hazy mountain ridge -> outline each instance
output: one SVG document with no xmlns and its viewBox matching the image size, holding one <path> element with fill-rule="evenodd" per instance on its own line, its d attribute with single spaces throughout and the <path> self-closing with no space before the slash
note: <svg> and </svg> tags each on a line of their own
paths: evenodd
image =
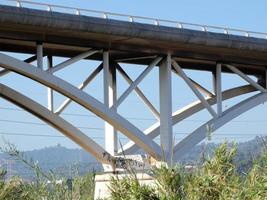
<svg viewBox="0 0 267 200">
<path fill-rule="evenodd" d="M 97 162 L 95 158 L 88 153 L 83 150 L 79 149 L 69 149 L 60 145 L 51 147 L 47 147 L 42 149 L 23 152 L 28 159 L 32 159 L 39 164 L 44 171 L 48 171 L 52 170 L 56 174 L 64 176 L 73 176 L 74 174 L 78 174 L 82 175 L 89 171 L 95 170 L 100 172 L 102 169 L 101 165 Z M 253 163 L 253 159 L 257 158 L 262 151 L 266 138 L 257 137 L 251 141 L 238 143 L 236 144 L 238 148 L 236 159 L 235 161 L 237 162 L 239 171 L 245 171 Z M 32 170 L 31 170 L 22 163 L 14 158 L 4 154 L 0 154 L 0 159 L 1 167 L 6 169 L 8 171 L 7 176 L 19 175 L 25 178 L 32 178 L 33 176 Z M 212 156 L 212 152 L 219 144 L 209 143 L 205 144 L 198 145 L 192 149 L 189 153 L 179 160 L 180 163 L 185 164 L 194 164 L 199 163 L 208 156 Z"/>
</svg>

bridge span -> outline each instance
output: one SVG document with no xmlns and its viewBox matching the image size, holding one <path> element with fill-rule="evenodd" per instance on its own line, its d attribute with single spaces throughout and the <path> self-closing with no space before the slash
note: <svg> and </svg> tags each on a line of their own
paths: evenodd
<svg viewBox="0 0 267 200">
<path fill-rule="evenodd" d="M 231 29 L 225 29 L 220 33 L 209 30 L 216 27 L 203 26 L 201 30 L 192 30 L 180 25 L 176 27 L 161 25 L 158 19 L 154 25 L 136 21 L 133 16 L 127 21 L 111 19 L 107 15 L 103 18 L 81 15 L 80 10 L 74 14 L 63 13 L 54 11 L 53 6 L 47 4 L 48 10 L 40 10 L 22 7 L 23 0 L 16 6 L 0 5 L 0 52 L 14 52 L 34 55 L 23 61 L 4 53 L 0 53 L 0 77 L 15 72 L 38 82 L 43 85 L 48 87 L 48 104 L 47 108 L 5 85 L 0 84 L 0 96 L 5 99 L 26 110 L 54 127 L 93 155 L 101 162 L 115 168 L 118 156 L 122 154 L 133 154 L 140 148 L 157 160 L 165 159 L 169 164 L 172 159 L 177 159 L 205 138 L 208 131 L 212 132 L 221 127 L 233 119 L 267 100 L 267 75 L 266 71 L 267 63 L 267 34 L 245 31 L 241 31 L 244 35 L 235 35 L 230 33 Z M 60 115 L 72 100 L 94 113 L 105 121 L 105 149 L 60 116 Z M 115 111 L 127 97 L 134 90 L 158 121 L 143 132 Z M 102 62 L 79 87 L 75 87 L 68 82 L 57 77 L 53 74 L 82 59 L 95 60 Z M 182 78 L 199 100 L 172 113 L 171 74 L 173 73 Z M 204 109 L 207 109 L 212 118 L 176 144 L 173 144 L 172 126 Z M 141 90 L 138 85 L 154 67 L 159 67 L 159 81 L 160 89 L 159 93 L 160 105 L 158 109 L 148 100 Z M 99 101 L 82 90 L 103 70 L 104 77 L 104 102 Z M 201 70 L 213 75 L 213 91 L 210 91 L 192 79 L 185 73 L 184 69 Z M 247 85 L 222 91 L 222 73 L 231 73 L 236 74 L 246 81 Z M 132 80 L 127 74 L 123 68 L 124 63 L 147 65 L 147 67 L 136 80 Z M 253 92 L 254 95 L 226 110 L 222 110 L 222 101 Z M 120 73 L 129 84 L 128 88 L 121 96 L 117 98 L 116 73 Z M 54 108 L 53 99 L 53 90 L 65 95 L 66 99 L 58 109 Z M 126 136 L 131 140 L 121 149 L 119 148 L 117 138 L 117 130 Z M 58 65 L 53 65 L 53 56 L 69 58 Z M 43 60 L 46 56 L 48 61 L 48 66 L 44 67 Z M 153 139 L 160 135 L 160 144 L 156 143 Z M 37 66 L 32 65 L 32 61 L 37 61 Z"/>
</svg>

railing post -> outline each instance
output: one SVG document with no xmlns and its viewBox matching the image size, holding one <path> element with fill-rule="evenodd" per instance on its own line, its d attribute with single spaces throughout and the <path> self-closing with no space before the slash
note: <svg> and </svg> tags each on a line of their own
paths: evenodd
<svg viewBox="0 0 267 200">
<path fill-rule="evenodd" d="M 171 164 L 172 154 L 173 135 L 172 128 L 172 90 L 171 71 L 172 70 L 171 63 L 171 56 L 169 52 L 166 59 L 160 66 L 159 69 L 160 99 L 160 139 L 162 151 L 164 153 L 163 158 L 168 164 Z"/>
<path fill-rule="evenodd" d="M 160 24 L 159 25 L 159 20 L 155 20 L 154 23 L 154 25 L 159 26 Z"/>
<path fill-rule="evenodd" d="M 129 18 L 129 22 L 134 22 L 134 18 L 130 16 Z"/>
<path fill-rule="evenodd" d="M 177 26 L 178 28 L 183 29 L 183 24 L 182 23 L 178 23 Z"/>
<path fill-rule="evenodd" d="M 17 7 L 21 8 L 22 6 L 21 7 L 21 2 L 18 0 L 16 2 L 16 7 Z"/>
<path fill-rule="evenodd" d="M 229 32 L 228 29 L 224 29 L 224 34 L 227 34 L 228 36 Z"/>
<path fill-rule="evenodd" d="M 80 15 L 80 10 L 78 9 L 76 9 L 76 13 L 74 14 L 79 15 Z"/>
<path fill-rule="evenodd" d="M 47 11 L 50 12 L 52 11 L 52 7 L 49 5 L 47 5 Z"/>
</svg>

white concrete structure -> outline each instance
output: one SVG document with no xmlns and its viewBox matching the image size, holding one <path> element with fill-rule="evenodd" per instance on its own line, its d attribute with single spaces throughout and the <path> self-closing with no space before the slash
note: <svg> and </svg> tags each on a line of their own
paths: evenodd
<svg viewBox="0 0 267 200">
<path fill-rule="evenodd" d="M 119 179 L 117 180 L 122 180 L 122 179 L 130 176 L 130 178 L 134 178 L 129 174 L 119 174 L 115 175 L 110 173 L 106 173 L 108 174 L 98 175 L 96 176 L 95 181 L 96 186 L 95 187 L 95 194 L 94 199 L 96 200 L 102 198 L 110 198 L 110 193 L 109 186 L 110 188 L 112 178 Z M 155 186 L 155 180 L 150 175 L 143 173 L 137 173 L 136 176 L 140 184 L 144 185 Z"/>
<path fill-rule="evenodd" d="M 159 68 L 159 76 L 160 94 L 159 92 L 160 98 L 160 136 L 161 146 L 163 154 L 162 156 L 164 161 L 165 161 L 170 164 L 171 164 L 172 157 L 173 151 L 172 152 L 173 142 L 173 135 L 171 118 L 172 116 L 172 88 L 171 67 L 172 69 L 171 62 L 171 55 L 169 54 L 168 53 L 167 57 L 162 63 Z"/>
<path fill-rule="evenodd" d="M 247 111 L 267 101 L 267 33 L 262 33 L 222 27 L 195 24 L 176 21 L 127 15 L 25 1 L 21 0 L 8 0 L 16 6 L 0 5 L 0 78 L 12 73 L 18 74 L 37 82 L 47 88 L 47 108 L 39 103 L 4 84 L 0 84 L 0 97 L 22 108 L 53 127 L 95 157 L 98 161 L 102 163 L 107 174 L 96 178 L 96 197 L 104 198 L 107 193 L 107 186 L 110 182 L 110 172 L 122 171 L 130 167 L 124 163 L 128 163 L 136 170 L 142 170 L 163 161 L 170 166 L 197 144 L 207 137 L 207 132 L 213 132 Z M 104 134 L 105 140 L 103 147 L 76 127 L 62 117 L 62 113 L 69 106 L 72 101 L 98 116 L 105 124 Z M 119 114 L 120 107 L 134 91 L 154 117 L 156 122 L 143 131 L 125 117 Z M 60 71 L 80 61 L 89 59 L 101 62 L 77 87 L 57 76 Z M 194 130 L 176 144 L 173 135 L 173 126 L 203 110 L 207 110 L 212 118 Z M 172 82 L 173 77 L 181 78 L 198 99 L 173 113 L 172 107 L 173 103 L 172 96 L 173 91 L 178 92 Z M 153 85 L 158 84 L 160 90 L 152 97 L 160 101 L 158 107 L 153 104 L 141 89 L 140 84 L 150 73 L 153 69 L 157 69 L 159 73 L 158 81 L 149 84 Z M 223 80 L 221 76 L 225 73 L 231 73 L 245 80 L 249 84 L 222 91 Z M 205 72 L 213 77 L 211 91 L 188 76 L 187 69 Z M 86 87 L 103 71 L 103 88 L 99 87 L 99 93 L 103 92 L 103 102 L 84 91 Z M 123 64 L 132 64 L 147 66 L 134 81 L 128 74 Z M 223 101 L 238 97 L 246 94 L 250 94 L 249 99 L 240 98 L 240 102 L 229 108 L 223 108 Z M 119 75 L 129 84 L 119 97 L 117 75 Z M 30 54 L 32 56 L 22 61 L 14 56 L 2 52 Z M 141 182 L 153 184 L 153 179 L 147 175 L 137 174 L 138 178 Z M 65 96 L 64 101 L 55 109 L 55 92 Z M 129 139 L 123 146 L 119 146 L 118 135 L 120 133 Z M 53 63 L 54 57 L 62 57 L 66 60 L 58 64 Z M 134 155 L 140 148 L 147 156 Z M 101 18 L 87 16 L 93 13 L 101 16 Z M 71 12 L 62 14 L 59 10 L 67 10 Z M 30 64 L 36 60 L 36 66 Z M 47 67 L 44 65 L 47 58 Z M 118 177 L 123 178 L 124 174 Z"/>
<path fill-rule="evenodd" d="M 103 77 L 104 83 L 104 103 L 108 108 L 112 108 L 113 111 L 116 112 L 116 106 L 114 109 L 113 105 L 116 104 L 117 100 L 117 96 L 116 75 L 116 70 L 114 66 L 110 64 L 109 59 L 109 53 L 108 51 L 104 51 L 103 56 L 103 65 L 104 79 Z M 117 154 L 118 146 L 118 135 L 116 129 L 110 124 L 106 122 L 105 123 L 105 147 L 108 152 L 112 155 L 114 156 Z"/>
<path fill-rule="evenodd" d="M 141 148 L 151 156 L 158 160 L 164 160 L 170 164 L 172 160 L 178 158 L 206 137 L 206 127 L 210 126 L 214 131 L 241 114 L 263 102 L 266 101 L 266 89 L 247 76 L 235 67 L 231 65 L 218 64 L 216 70 L 216 86 L 215 95 L 187 76 L 177 62 L 171 58 L 171 54 L 166 54 L 165 58 L 161 57 L 156 57 L 134 82 L 117 62 L 110 62 L 108 50 L 103 52 L 103 63 L 98 66 L 78 88 L 73 86 L 67 82 L 53 75 L 54 72 L 66 67 L 71 63 L 78 61 L 78 57 L 81 59 L 88 55 L 101 52 L 99 51 L 90 50 L 74 59 L 70 59 L 56 66 L 55 71 L 52 65 L 52 57 L 48 55 L 48 69 L 46 70 L 40 67 L 35 67 L 27 63 L 35 60 L 32 58 L 22 61 L 4 54 L 0 53 L 0 66 L 5 69 L 3 75 L 11 71 L 15 72 L 34 80 L 48 87 L 48 108 L 46 109 L 40 105 L 19 93 L 12 90 L 6 86 L 1 85 L 0 96 L 25 109 L 41 119 L 51 124 L 64 134 L 91 153 L 101 162 L 110 166 L 109 170 L 113 170 L 120 165 L 116 156 L 122 153 L 122 150 L 118 150 L 118 143 L 116 130 L 120 131 L 128 137 L 131 141 L 122 148 L 125 154 L 133 154 L 137 149 Z M 74 101 L 97 115 L 106 121 L 105 131 L 106 135 L 106 143 L 105 150 L 77 129 L 66 122 L 58 115 L 69 105 L 70 101 Z M 116 109 L 126 98 L 132 91 L 136 91 L 141 98 L 155 116 L 159 116 L 159 121 L 143 132 L 137 128 L 131 123 L 116 113 Z M 172 66 L 174 70 L 174 73 L 179 75 L 196 95 L 200 100 L 172 113 L 172 106 L 171 89 L 172 85 L 171 80 Z M 201 126 L 186 137 L 177 144 L 173 144 L 172 126 L 202 110 L 207 109 L 213 117 L 213 119 Z M 155 65 L 159 65 L 160 105 L 160 113 L 155 109 L 138 87 L 138 85 Z M 222 92 L 221 89 L 221 80 L 222 66 L 229 68 L 249 83 L 250 85 L 235 88 Z M 97 75 L 104 68 L 104 104 L 82 91 Z M 222 112 L 222 101 L 254 91 L 260 91 L 257 94 Z M 116 95 L 116 73 L 117 69 L 130 84 L 128 89 L 119 97 L 119 104 Z M 65 95 L 67 99 L 63 103 L 54 113 L 53 104 L 53 90 Z M 159 135 L 162 143 L 158 144 L 152 140 Z M 210 107 L 217 102 L 217 112 Z M 41 61 L 37 62 L 40 66 Z M 206 98 L 203 94 L 207 94 Z"/>
<path fill-rule="evenodd" d="M 23 61 L 0 52 L 0 78 L 10 73 L 17 73 L 41 84 L 47 88 L 47 108 L 5 85 L 0 84 L 0 96 L 26 110 L 54 127 L 96 157 L 99 161 L 107 166 L 107 170 L 114 170 L 121 167 L 123 154 L 130 155 L 141 149 L 156 160 L 163 160 L 170 164 L 206 137 L 207 127 L 211 127 L 210 131 L 214 131 L 248 110 L 266 101 L 267 87 L 267 39 L 253 37 L 253 35 L 264 38 L 267 34 L 241 30 L 163 20 L 96 11 L 20 1 L 14 1 L 18 7 L 0 5 L 0 51 L 29 54 L 34 55 Z M 62 112 L 67 108 L 72 101 L 83 107 L 103 120 L 105 124 L 105 146 L 102 147 L 75 127 L 61 117 Z M 143 131 L 118 113 L 118 109 L 132 92 L 135 92 L 156 119 L 155 123 Z M 76 87 L 55 75 L 60 71 L 82 60 L 97 60 L 101 62 L 91 74 Z M 173 126 L 205 109 L 210 113 L 212 119 L 196 129 L 176 144 L 173 139 Z M 172 92 L 175 87 L 171 82 L 174 75 L 181 78 L 195 95 L 198 100 L 174 112 L 172 110 Z M 154 106 L 140 89 L 140 84 L 156 67 L 159 71 L 159 81 L 151 84 L 159 84 L 159 95 L 154 97 L 159 101 L 159 107 Z M 204 71 L 213 75 L 213 92 L 209 90 L 188 76 L 185 69 Z M 103 70 L 103 92 L 104 102 L 102 102 L 83 91 L 98 75 Z M 222 91 L 222 73 L 233 73 L 249 83 L 243 86 Z M 124 63 L 138 64 L 147 66 L 134 81 L 128 74 L 124 67 Z M 240 96 L 251 92 L 252 96 L 227 109 L 223 109 L 222 105 L 223 101 Z M 121 95 L 117 97 L 117 77 L 119 73 L 129 85 Z M 54 92 L 58 92 L 66 98 L 59 107 L 54 108 Z M 119 131 L 130 140 L 121 149 L 118 144 L 118 135 Z M 81 16 L 84 11 L 104 15 L 104 19 L 86 16 Z M 53 11 L 59 8 L 73 10 L 76 14 L 64 14 Z M 44 6 L 46 10 L 38 10 L 24 8 L 26 2 L 33 6 Z M 63 57 L 67 60 L 57 64 L 53 64 L 54 57 Z M 111 20 L 112 16 L 126 18 L 127 21 Z M 232 36 L 231 32 L 239 32 L 247 36 Z M 135 23 L 139 20 L 149 20 L 150 24 Z M 223 33 L 208 32 L 211 28 L 217 29 Z M 176 26 L 171 28 L 163 25 L 167 22 Z M 198 30 L 188 30 L 186 26 L 193 26 Z M 43 65 L 46 57 L 47 68 Z M 160 142 L 153 140 L 159 136 Z M 37 61 L 36 67 L 31 63 Z"/>
</svg>

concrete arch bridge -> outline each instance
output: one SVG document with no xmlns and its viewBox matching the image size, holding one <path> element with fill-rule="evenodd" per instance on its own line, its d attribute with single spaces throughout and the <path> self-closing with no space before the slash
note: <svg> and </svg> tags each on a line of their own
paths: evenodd
<svg viewBox="0 0 267 200">
<path fill-rule="evenodd" d="M 0 5 L 0 51 L 21 53 L 34 55 L 25 60 L 21 60 L 6 53 L 0 53 L 0 77 L 6 76 L 10 73 L 16 73 L 35 81 L 48 88 L 48 106 L 46 107 L 4 84 L 0 84 L 0 96 L 5 99 L 22 108 L 49 124 L 90 153 L 99 161 L 115 169 L 123 163 L 122 154 L 132 155 L 140 148 L 153 158 L 159 160 L 165 159 L 168 163 L 180 157 L 205 138 L 208 130 L 215 131 L 235 118 L 267 100 L 267 75 L 266 71 L 267 61 L 267 45 L 266 34 L 239 30 L 243 35 L 231 35 L 231 29 L 217 27 L 219 32 L 210 32 L 208 26 L 196 25 L 200 30 L 187 29 L 186 24 L 178 23 L 178 27 L 169 27 L 164 25 L 163 21 L 147 18 L 155 24 L 140 23 L 137 17 L 129 16 L 130 21 L 114 20 L 109 17 L 110 13 L 104 13 L 104 18 L 82 15 L 83 9 L 73 9 L 77 13 L 71 14 L 56 12 L 56 6 L 41 4 L 48 10 L 39 10 L 24 7 L 25 1 L 17 1 L 17 6 Z M 92 112 L 105 121 L 105 147 L 101 146 L 69 122 L 62 118 L 61 114 L 72 101 Z M 117 109 L 133 91 L 137 94 L 158 121 L 143 132 L 124 117 L 117 113 Z M 77 87 L 53 74 L 83 59 L 101 61 L 100 65 Z M 187 118 L 205 109 L 210 113 L 212 119 L 206 122 L 176 144 L 174 144 L 172 127 Z M 171 79 L 172 73 L 181 78 L 188 86 L 196 96 L 198 100 L 172 113 L 172 83 Z M 151 103 L 138 86 L 154 67 L 159 69 L 159 95 L 160 105 L 158 109 Z M 104 77 L 103 81 L 104 103 L 82 90 L 98 75 L 102 70 Z M 205 72 L 213 76 L 213 91 L 208 90 L 185 73 L 185 69 Z M 246 81 L 246 85 L 222 91 L 222 73 L 230 73 L 235 74 Z M 143 65 L 147 66 L 143 72 L 133 81 L 123 68 L 124 63 Z M 254 95 L 225 110 L 222 109 L 222 101 L 254 92 Z M 121 96 L 117 97 L 116 73 L 120 73 L 129 85 Z M 58 108 L 54 108 L 53 99 L 53 90 L 65 96 L 66 100 Z M 121 148 L 118 144 L 118 131 L 125 135 L 130 141 Z M 53 66 L 53 57 L 64 57 L 69 59 Z M 153 139 L 160 135 L 160 145 Z M 44 66 L 44 59 L 47 59 L 47 66 Z M 37 65 L 30 64 L 37 60 Z"/>
</svg>

